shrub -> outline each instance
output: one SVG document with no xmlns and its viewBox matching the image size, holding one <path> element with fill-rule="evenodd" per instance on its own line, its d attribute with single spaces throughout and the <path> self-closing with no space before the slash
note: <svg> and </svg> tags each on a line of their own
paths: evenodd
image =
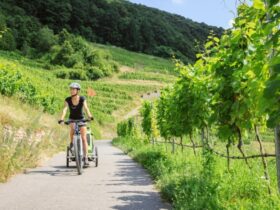
<svg viewBox="0 0 280 210">
<path fill-rule="evenodd" d="M 70 42 L 69 41 L 65 41 L 62 45 L 54 49 L 55 56 L 54 57 L 52 61 L 51 60 L 52 64 L 54 64 L 63 65 L 67 67 L 73 67 L 75 63 L 75 58 L 73 56 L 74 50 Z"/>
<path fill-rule="evenodd" d="M 95 80 L 106 76 L 110 76 L 113 72 L 117 72 L 119 67 L 117 63 L 111 60 L 111 56 L 109 53 L 94 49 L 92 45 L 91 45 L 82 38 L 80 37 L 76 37 L 70 34 L 64 29 L 58 36 L 59 44 L 53 47 L 50 58 L 52 64 L 63 65 L 70 68 L 80 69 L 84 69 L 86 71 L 86 75 L 83 79 L 87 78 L 91 80 Z M 65 75 L 65 72 L 60 72 L 57 76 L 61 78 L 68 78 L 66 77 L 74 72 Z"/>
<path fill-rule="evenodd" d="M 86 69 L 86 73 L 89 79 L 91 80 L 95 80 L 105 76 L 103 71 L 97 67 L 91 66 Z"/>
<path fill-rule="evenodd" d="M 77 70 L 73 69 L 75 70 L 61 70 L 57 72 L 56 73 L 56 77 L 59 78 L 63 79 L 80 80 L 87 80 L 88 78 L 84 70 Z"/>
<path fill-rule="evenodd" d="M 137 134 L 137 129 L 135 121 L 135 119 L 131 118 L 128 119 L 128 120 L 118 123 L 117 128 L 117 133 L 119 137 L 134 136 L 138 135 Z"/>
<path fill-rule="evenodd" d="M 0 40 L 0 49 L 5 50 L 7 50 L 12 51 L 16 49 L 16 44 L 13 34 L 11 30 L 6 30 L 4 34 L 3 32 L 2 38 Z"/>
<path fill-rule="evenodd" d="M 35 45 L 34 47 L 40 52 L 46 52 L 50 50 L 52 46 L 53 46 L 57 43 L 57 39 L 52 30 L 47 27 L 45 27 L 40 29 L 35 39 Z"/>
</svg>

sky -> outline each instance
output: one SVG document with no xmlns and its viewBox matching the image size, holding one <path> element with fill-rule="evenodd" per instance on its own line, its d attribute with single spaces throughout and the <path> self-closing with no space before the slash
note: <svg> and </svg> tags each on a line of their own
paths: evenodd
<svg viewBox="0 0 280 210">
<path fill-rule="evenodd" d="M 226 28 L 230 28 L 232 25 L 232 21 L 236 14 L 236 4 L 237 0 L 129 0 L 134 3 L 138 3 L 155 8 L 184 16 L 198 22 L 203 22 L 209 25 L 211 25 Z"/>
</svg>

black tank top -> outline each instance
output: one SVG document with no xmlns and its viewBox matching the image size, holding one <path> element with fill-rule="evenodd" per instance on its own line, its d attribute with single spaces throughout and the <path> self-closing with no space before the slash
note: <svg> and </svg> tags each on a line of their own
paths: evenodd
<svg viewBox="0 0 280 210">
<path fill-rule="evenodd" d="M 67 97 L 65 100 L 67 103 L 70 111 L 70 115 L 69 118 L 72 119 L 77 120 L 84 119 L 83 107 L 84 101 L 87 99 L 83 96 L 80 96 L 80 99 L 78 105 L 74 106 L 72 102 L 71 97 Z"/>
</svg>

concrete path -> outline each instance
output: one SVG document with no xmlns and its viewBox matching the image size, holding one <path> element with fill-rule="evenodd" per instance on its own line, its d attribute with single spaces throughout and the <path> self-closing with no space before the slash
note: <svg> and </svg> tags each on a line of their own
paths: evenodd
<svg viewBox="0 0 280 210">
<path fill-rule="evenodd" d="M 97 145 L 99 150 L 99 166 L 96 168 L 93 166 L 84 170 L 83 175 L 79 176 L 76 171 L 75 164 L 71 163 L 71 168 L 65 168 L 65 153 L 58 154 L 48 161 L 41 167 L 29 170 L 24 174 L 17 175 L 8 182 L 4 184 L 0 184 L 0 210 L 90 210 L 104 210 L 108 209 L 127 210 L 148 210 L 171 209 L 170 205 L 162 201 L 158 192 L 154 189 L 153 182 L 145 170 L 120 150 L 112 146 L 110 141 L 97 141 Z"/>
</svg>

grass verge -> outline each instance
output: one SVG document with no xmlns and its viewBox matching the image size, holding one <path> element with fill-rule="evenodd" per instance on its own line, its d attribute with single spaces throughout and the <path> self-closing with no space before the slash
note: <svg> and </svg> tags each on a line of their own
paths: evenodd
<svg viewBox="0 0 280 210">
<path fill-rule="evenodd" d="M 60 127 L 53 116 L 46 114 L 27 105 L 17 102 L 13 99 L 1 96 L 0 97 L 1 106 L 0 109 L 0 182 L 5 182 L 13 175 L 21 172 L 28 168 L 36 167 L 42 160 L 60 151 L 65 149 L 66 142 L 68 137 L 66 128 Z"/>
<path fill-rule="evenodd" d="M 171 148 L 164 145 L 158 145 L 154 146 L 146 143 L 142 138 L 130 137 L 121 137 L 114 139 L 113 144 L 119 147 L 137 161 L 145 167 L 155 180 L 157 186 L 160 190 L 164 198 L 170 201 L 173 205 L 174 209 L 196 209 L 200 210 L 209 209 L 257 209 L 280 209 L 280 200 L 277 194 L 276 182 L 275 159 L 268 159 L 268 165 L 271 176 L 272 195 L 269 195 L 267 189 L 267 183 L 264 179 L 260 160 L 251 161 L 252 170 L 248 169 L 243 161 L 234 161 L 229 172 L 226 167 L 226 160 L 217 157 L 210 153 L 206 153 L 199 152 L 196 157 L 192 151 L 187 149 L 183 153 L 179 148 L 175 154 L 171 154 Z"/>
</svg>

